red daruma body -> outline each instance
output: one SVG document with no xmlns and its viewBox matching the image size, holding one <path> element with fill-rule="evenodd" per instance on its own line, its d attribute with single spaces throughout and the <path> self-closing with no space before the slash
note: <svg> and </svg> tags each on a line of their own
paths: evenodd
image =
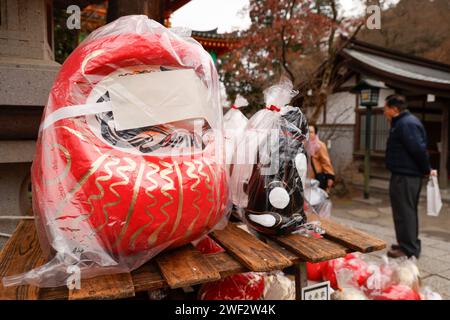
<svg viewBox="0 0 450 320">
<path fill-rule="evenodd" d="M 5 284 L 31 283 L 43 286 L 61 285 L 67 279 L 67 265 L 80 267 L 82 278 L 104 273 L 129 271 L 141 265 L 162 250 L 191 242 L 212 230 L 228 213 L 228 192 L 221 139 L 210 132 L 221 131 L 221 118 L 217 75 L 211 58 L 195 40 L 178 36 L 144 16 L 129 16 L 120 19 L 96 31 L 71 54 L 62 67 L 52 89 L 45 111 L 37 144 L 37 152 L 32 168 L 33 208 L 36 215 L 41 243 L 47 241 L 55 256 L 54 261 L 38 270 L 37 274 L 11 279 Z M 119 128 L 115 117 L 121 113 L 125 120 L 142 124 L 136 127 Z M 51 273 L 63 273 L 54 280 L 44 280 Z"/>
</svg>

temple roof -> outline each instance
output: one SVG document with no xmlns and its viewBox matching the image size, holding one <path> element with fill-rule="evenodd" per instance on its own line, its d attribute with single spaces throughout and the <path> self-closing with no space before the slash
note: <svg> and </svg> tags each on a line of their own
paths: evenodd
<svg viewBox="0 0 450 320">
<path fill-rule="evenodd" d="M 345 53 L 360 61 L 377 69 L 382 70 L 401 76 L 413 79 L 441 83 L 450 84 L 450 73 L 439 70 L 437 70 L 404 62 L 377 56 L 367 53 L 359 52 L 355 50 L 348 49 L 344 49 Z"/>
<path fill-rule="evenodd" d="M 420 95 L 433 94 L 440 97 L 450 98 L 450 65 L 445 64 L 435 61 L 378 46 L 365 42 L 353 39 L 342 38 L 342 46 L 335 58 L 333 62 L 332 81 L 333 91 L 347 90 L 347 87 L 343 87 L 347 81 L 356 75 L 382 82 L 390 88 L 399 89 L 406 93 Z M 306 81 L 296 88 L 301 92 L 293 100 L 294 104 L 301 105 L 303 99 L 312 85 Z M 326 61 L 316 70 L 314 78 L 319 80 L 325 69 Z"/>
<path fill-rule="evenodd" d="M 211 30 L 205 31 L 198 31 L 192 30 L 192 37 L 198 41 L 206 50 L 211 50 L 215 52 L 219 56 L 229 51 L 235 47 L 239 40 L 235 33 L 225 33 L 221 34 L 217 33 L 217 28 Z"/>
<path fill-rule="evenodd" d="M 359 72 L 369 74 L 392 85 L 401 85 L 406 88 L 429 90 L 434 89 L 448 94 L 450 90 L 450 66 L 442 63 L 410 55 L 380 47 L 359 41 L 353 40 L 346 47 L 341 50 L 340 54 L 344 59 L 349 68 Z"/>
<path fill-rule="evenodd" d="M 205 31 L 199 31 L 193 30 L 192 32 L 192 36 L 195 37 L 209 39 L 214 40 L 212 39 L 231 40 L 236 40 L 237 38 L 235 34 L 233 33 L 225 33 L 221 34 L 217 33 L 218 28 L 216 28 L 211 30 Z"/>
</svg>

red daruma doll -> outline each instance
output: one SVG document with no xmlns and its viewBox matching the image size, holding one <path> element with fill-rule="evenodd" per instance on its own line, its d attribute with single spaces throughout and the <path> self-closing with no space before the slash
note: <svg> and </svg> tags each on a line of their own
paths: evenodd
<svg viewBox="0 0 450 320">
<path fill-rule="evenodd" d="M 104 274 L 132 271 L 165 249 L 180 246 L 202 237 L 228 217 L 228 196 L 222 134 L 222 115 L 217 74 L 211 57 L 195 40 L 174 33 L 144 16 L 126 16 L 93 32 L 65 61 L 53 86 L 42 119 L 35 158 L 32 168 L 33 206 L 42 247 L 52 259 L 45 265 L 25 274 L 4 278 L 3 285 L 31 284 L 41 286 L 76 286 L 79 279 Z"/>
</svg>

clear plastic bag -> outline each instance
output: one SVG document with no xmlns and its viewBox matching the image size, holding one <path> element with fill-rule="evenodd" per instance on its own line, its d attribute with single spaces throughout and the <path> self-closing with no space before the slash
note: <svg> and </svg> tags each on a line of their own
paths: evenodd
<svg viewBox="0 0 450 320">
<path fill-rule="evenodd" d="M 307 219 L 304 208 L 305 201 L 304 192 L 304 185 L 307 174 L 307 158 L 305 144 L 308 138 L 308 126 L 306 118 L 300 109 L 287 105 L 296 93 L 291 82 L 284 78 L 280 83 L 268 88 L 264 92 L 266 108 L 257 112 L 249 121 L 245 132 L 245 136 L 237 147 L 230 185 L 233 203 L 238 207 L 241 218 L 253 228 L 263 233 L 274 234 L 283 234 L 293 232 L 306 223 Z"/>
<path fill-rule="evenodd" d="M 340 270 L 347 270 L 346 272 L 352 276 L 350 279 L 355 287 L 359 287 L 364 286 L 366 282 L 368 277 L 370 276 L 370 272 L 368 272 L 368 265 L 361 255 L 354 253 L 352 254 L 348 254 L 344 257 L 330 260 L 323 266 L 321 271 L 322 275 L 324 281 L 330 281 L 330 286 L 334 289 L 338 289 L 339 287 L 337 276 Z"/>
<path fill-rule="evenodd" d="M 234 103 L 229 110 L 225 113 L 224 118 L 225 141 L 226 151 L 226 157 L 228 165 L 232 164 L 233 158 L 237 143 L 243 135 L 248 122 L 247 117 L 238 109 L 243 107 L 248 106 L 248 101 L 238 94 Z"/>
<path fill-rule="evenodd" d="M 195 40 L 175 34 L 158 23 L 142 15 L 123 17 L 93 32 L 65 61 L 54 83 L 44 113 L 39 134 L 35 159 L 32 167 L 33 205 L 41 246 L 51 259 L 48 263 L 25 274 L 3 278 L 4 286 L 27 284 L 48 287 L 67 285 L 72 288 L 80 286 L 80 278 L 87 278 L 102 274 L 128 272 L 137 268 L 163 250 L 188 243 L 205 235 L 221 222 L 226 221 L 230 210 L 223 141 L 222 112 L 220 101 L 218 76 L 211 57 Z"/>
<path fill-rule="evenodd" d="M 374 300 L 421 300 L 421 298 L 419 294 L 408 286 L 395 284 L 396 285 L 388 286 L 386 289 L 385 288 L 381 294 L 372 296 L 373 301 Z"/>
<path fill-rule="evenodd" d="M 389 259 L 385 256 L 383 258 L 384 262 L 379 265 L 379 272 L 374 267 L 374 271 L 367 281 L 367 288 L 368 293 L 373 300 L 421 300 L 421 297 L 419 293 L 420 287 L 420 274 L 414 258 L 408 259 Z"/>
<path fill-rule="evenodd" d="M 397 262 L 391 262 L 392 274 L 392 279 L 393 283 L 400 285 L 404 285 L 409 287 L 415 291 L 419 291 L 420 287 L 420 272 L 417 266 L 416 261 L 414 257 L 404 260 Z"/>
<path fill-rule="evenodd" d="M 333 293 L 333 300 L 369 300 L 365 293 L 363 291 L 355 278 L 354 274 L 354 270 L 346 268 L 344 268 L 337 271 L 336 272 L 337 285 L 339 289 Z"/>
<path fill-rule="evenodd" d="M 368 295 L 373 296 L 381 294 L 384 290 L 392 284 L 392 270 L 389 266 L 385 265 L 381 265 L 371 262 L 368 267 L 367 270 L 370 274 L 366 281 L 365 287 Z"/>
<path fill-rule="evenodd" d="M 425 287 L 420 290 L 419 295 L 421 296 L 421 300 L 443 300 L 441 295 L 439 293 L 435 292 L 428 287 Z"/>
<path fill-rule="evenodd" d="M 314 211 L 318 216 L 323 218 L 327 218 L 331 216 L 332 207 L 332 203 L 329 197 L 328 193 L 319 187 L 320 182 L 314 179 L 307 179 L 306 184 L 305 193 L 306 199 Z"/>
<path fill-rule="evenodd" d="M 295 285 L 294 281 L 290 279 L 281 271 L 274 272 L 268 273 L 264 276 L 264 291 L 262 299 L 265 300 L 295 300 Z"/>
</svg>

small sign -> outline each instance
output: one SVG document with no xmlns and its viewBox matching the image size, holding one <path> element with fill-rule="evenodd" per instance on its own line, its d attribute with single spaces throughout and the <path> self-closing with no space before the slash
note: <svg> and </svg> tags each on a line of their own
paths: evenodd
<svg viewBox="0 0 450 320">
<path fill-rule="evenodd" d="M 427 102 L 435 102 L 436 97 L 434 97 L 436 96 L 432 94 L 428 94 L 427 97 Z"/>
<path fill-rule="evenodd" d="M 302 288 L 302 300 L 330 300 L 330 294 L 331 296 L 330 287 L 330 282 L 328 281 L 309 286 L 305 288 Z"/>
</svg>

